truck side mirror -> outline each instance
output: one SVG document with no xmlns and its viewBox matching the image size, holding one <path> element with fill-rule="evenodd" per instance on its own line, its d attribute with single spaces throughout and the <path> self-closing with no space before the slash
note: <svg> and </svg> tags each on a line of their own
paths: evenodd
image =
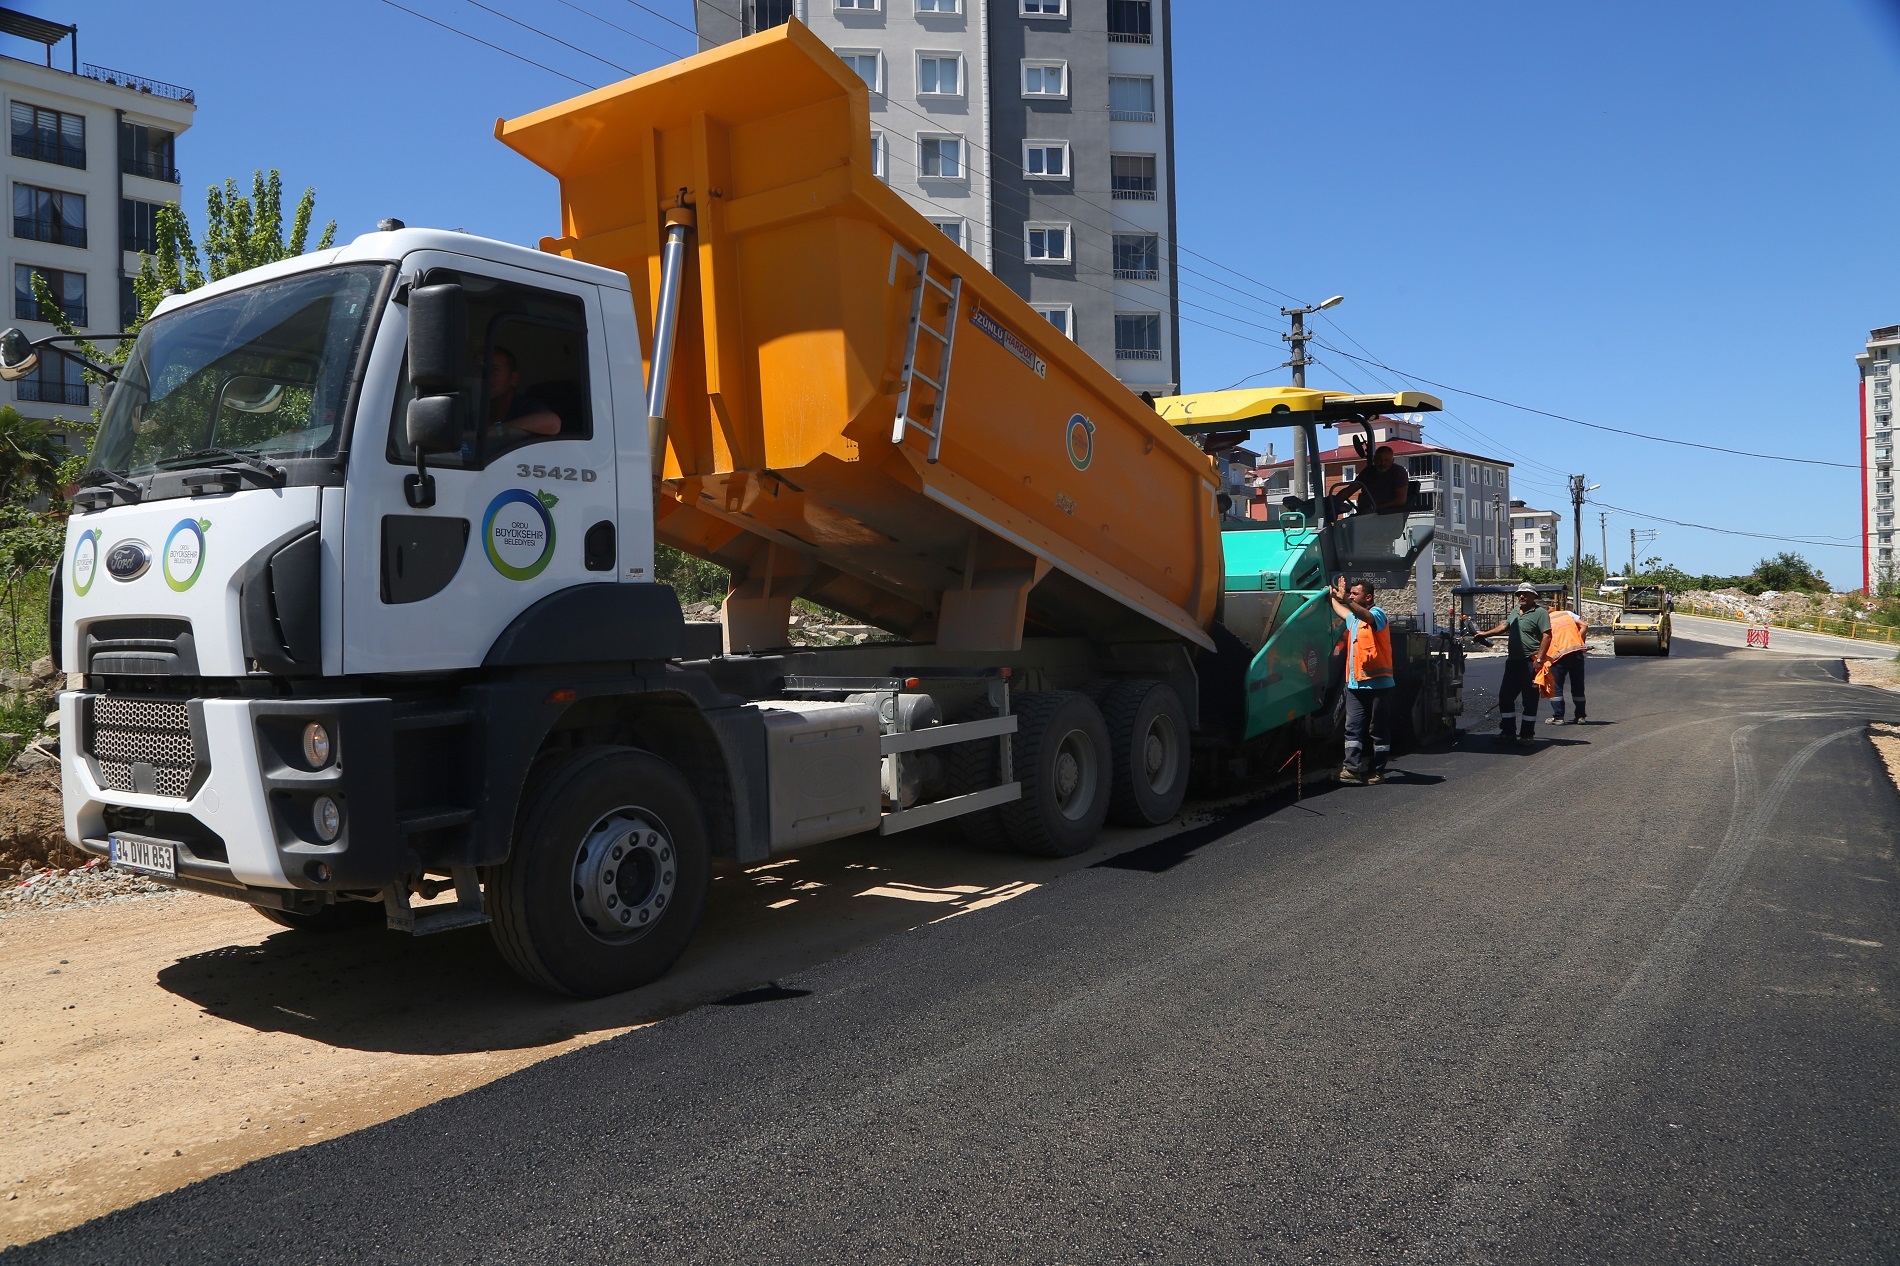
<svg viewBox="0 0 1900 1266">
<path fill-rule="evenodd" d="M 406 434 L 409 445 L 418 454 L 453 452 L 460 448 L 462 440 L 462 396 L 458 391 L 439 395 L 419 396 L 410 401 L 406 415 Z"/>
<path fill-rule="evenodd" d="M 458 390 L 468 362 L 468 314 L 465 292 L 461 284 L 445 283 L 414 288 L 409 295 L 408 359 L 410 380 L 418 396 L 434 396 Z"/>
<path fill-rule="evenodd" d="M 38 363 L 39 355 L 26 335 L 16 327 L 11 327 L 0 333 L 0 380 L 16 381 L 31 373 Z"/>
</svg>

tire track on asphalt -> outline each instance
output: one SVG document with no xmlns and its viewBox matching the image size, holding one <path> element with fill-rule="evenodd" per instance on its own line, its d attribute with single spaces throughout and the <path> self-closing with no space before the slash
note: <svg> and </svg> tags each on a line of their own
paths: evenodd
<svg viewBox="0 0 1900 1266">
<path fill-rule="evenodd" d="M 1626 1050 L 1662 1017 L 1666 1006 L 1694 956 L 1727 907 L 1729 895 L 1803 769 L 1828 745 L 1863 731 L 1860 725 L 1825 734 L 1802 747 L 1749 810 L 1758 782 L 1749 739 L 1765 722 L 1739 727 L 1731 737 L 1735 779 L 1730 822 L 1706 870 L 1680 908 L 1565 1062 L 1549 1077 L 1545 1090 L 1521 1110 L 1473 1179 L 1459 1185 L 1443 1218 L 1452 1230 L 1416 1243 L 1403 1259 L 1409 1263 L 1462 1263 L 1494 1260 L 1491 1255 L 1511 1231 L 1510 1222 L 1526 1211 L 1528 1194 L 1571 1129 L 1574 1118 L 1591 1105 Z M 1779 719 L 1808 719 L 1796 714 Z"/>
</svg>

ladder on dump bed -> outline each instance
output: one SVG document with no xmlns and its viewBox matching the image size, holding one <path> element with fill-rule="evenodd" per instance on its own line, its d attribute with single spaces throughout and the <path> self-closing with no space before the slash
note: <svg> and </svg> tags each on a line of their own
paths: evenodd
<svg viewBox="0 0 1900 1266">
<path fill-rule="evenodd" d="M 962 278 L 953 276 L 947 286 L 929 275 L 930 253 L 921 250 L 914 256 L 893 245 L 890 283 L 896 284 L 899 256 L 914 267 L 915 272 L 892 438 L 894 444 L 902 443 L 909 429 L 914 428 L 929 438 L 927 461 L 934 464 L 939 460 L 943 431 L 943 422 L 956 333 Z M 934 340 L 940 349 L 934 378 L 918 368 L 921 335 Z M 914 388 L 920 383 L 929 388 L 934 396 L 928 407 L 928 422 L 912 415 L 917 398 Z M 946 306 L 941 327 L 934 326 L 927 320 L 926 301 L 934 293 Z"/>
</svg>

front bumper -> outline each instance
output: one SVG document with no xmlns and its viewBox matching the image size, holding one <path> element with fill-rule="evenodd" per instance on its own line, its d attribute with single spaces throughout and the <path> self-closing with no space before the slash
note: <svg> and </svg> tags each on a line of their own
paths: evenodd
<svg viewBox="0 0 1900 1266">
<path fill-rule="evenodd" d="M 420 868 L 396 826 L 393 795 L 392 702 L 385 698 L 307 699 L 190 699 L 189 705 L 196 766 L 181 794 L 157 794 L 149 777 L 117 747 L 109 754 L 135 773 L 133 791 L 107 785 L 128 780 L 96 759 L 91 700 L 124 698 L 91 690 L 61 693 L 62 779 L 66 835 L 75 845 L 98 857 L 108 854 L 110 834 L 134 835 L 176 844 L 180 884 L 321 891 L 381 889 Z M 301 755 L 301 732 L 312 720 L 322 722 L 331 733 L 333 757 L 324 768 L 312 769 Z M 311 806 L 319 795 L 329 795 L 342 809 L 342 827 L 335 841 L 322 841 L 312 825 Z"/>
</svg>

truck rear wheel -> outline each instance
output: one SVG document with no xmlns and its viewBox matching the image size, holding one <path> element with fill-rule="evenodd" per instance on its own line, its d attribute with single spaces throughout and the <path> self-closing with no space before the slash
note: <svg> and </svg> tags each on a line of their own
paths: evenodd
<svg viewBox="0 0 1900 1266">
<path fill-rule="evenodd" d="M 1020 719 L 1013 750 L 1013 771 L 1022 788 L 1021 799 L 1001 806 L 1002 822 L 1011 842 L 1021 851 L 1048 856 L 1069 856 L 1082 851 L 1095 842 L 1109 808 L 1112 764 L 1109 735 L 1100 710 L 1086 695 L 1074 692 L 1032 692 L 1018 696 L 1014 710 Z"/>
<path fill-rule="evenodd" d="M 510 857 L 484 875 L 495 943 L 513 968 L 536 985 L 578 997 L 604 996 L 647 984 L 668 970 L 693 936 L 702 912 L 710 870 L 706 832 L 692 787 L 674 766 L 652 754 L 630 748 L 609 747 L 578 750 L 544 770 L 530 791 Z"/>
<path fill-rule="evenodd" d="M 1173 688 L 1159 681 L 1118 681 L 1100 696 L 1100 704 L 1109 737 L 1112 767 L 1109 821 L 1128 826 L 1153 826 L 1172 820 L 1185 796 L 1189 778 L 1188 726 L 1185 710 Z"/>
</svg>

